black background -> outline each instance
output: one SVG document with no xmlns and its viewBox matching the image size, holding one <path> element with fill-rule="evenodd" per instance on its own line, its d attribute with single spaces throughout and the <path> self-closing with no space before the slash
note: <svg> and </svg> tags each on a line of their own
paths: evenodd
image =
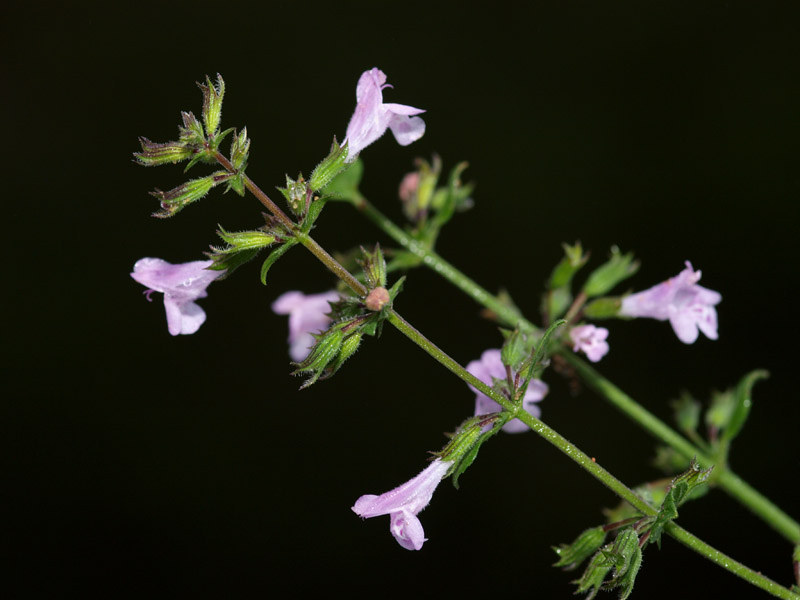
<svg viewBox="0 0 800 600">
<path fill-rule="evenodd" d="M 248 175 L 269 191 L 288 173 L 309 172 L 349 122 L 359 73 L 378 65 L 394 86 L 385 99 L 427 109 L 425 137 L 404 149 L 387 136 L 365 151 L 364 194 L 398 221 L 397 184 L 415 157 L 441 153 L 447 167 L 468 159 L 477 206 L 447 226 L 438 250 L 490 290 L 504 288 L 535 319 L 540 287 L 561 254 L 560 243 L 581 240 L 599 263 L 612 243 L 636 252 L 644 264 L 631 286 L 641 290 L 679 272 L 687 258 L 703 271 L 703 284 L 722 293 L 719 341 L 682 345 L 665 322 L 612 323 L 611 350 L 600 370 L 662 419 L 670 419 L 669 401 L 686 388 L 700 398 L 731 385 L 752 368 L 768 368 L 773 377 L 756 388 L 753 413 L 730 458 L 737 472 L 798 518 L 798 488 L 795 295 L 800 142 L 800 22 L 791 2 L 497 3 L 482 9 L 467 3 L 265 3 L 127 3 L 2 9 L 5 234 L 3 442 L 3 539 L 8 597 L 215 595 L 349 592 L 353 597 L 460 592 L 571 597 L 570 575 L 551 568 L 552 546 L 603 520 L 599 509 L 615 503 L 610 492 L 533 434 L 495 437 L 455 490 L 446 482 L 421 517 L 429 540 L 421 552 L 404 552 L 388 534 L 388 517 L 361 522 L 348 508 L 362 493 L 381 493 L 412 477 L 474 406 L 469 390 L 391 328 L 363 348 L 334 379 L 299 394 L 285 354 L 286 320 L 271 313 L 269 305 L 284 290 L 324 291 L 334 281 L 308 254 L 295 249 L 273 269 L 266 289 L 257 280 L 257 264 L 243 268 L 202 301 L 209 320 L 195 336 L 169 337 L 160 300 L 148 304 L 128 274 L 137 258 L 154 255 L 176 262 L 200 259 L 218 223 L 231 230 L 258 225 L 260 209 L 253 199 L 215 193 L 170 221 L 155 220 L 149 190 L 180 184 L 180 168 L 143 169 L 130 161 L 140 135 L 163 142 L 176 136 L 180 110 L 200 111 L 196 81 L 220 71 L 227 83 L 223 126 L 246 126 L 253 141 Z M 550 394 L 542 405 L 544 419 L 631 486 L 656 477 L 653 440 L 591 392 L 572 395 L 566 382 L 549 373 Z M 499 345 L 499 335 L 471 301 L 428 271 L 413 271 L 395 307 L 462 364 Z M 719 490 L 681 510 L 681 525 L 785 585 L 791 581 L 791 546 Z M 636 592 L 639 598 L 765 597 L 668 538 L 660 551 L 648 548 Z M 330 206 L 314 234 L 332 252 L 388 239 L 346 206 Z"/>
</svg>

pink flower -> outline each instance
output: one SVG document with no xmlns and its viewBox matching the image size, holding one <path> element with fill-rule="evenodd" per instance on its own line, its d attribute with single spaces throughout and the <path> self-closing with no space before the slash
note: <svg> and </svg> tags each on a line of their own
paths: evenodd
<svg viewBox="0 0 800 600">
<path fill-rule="evenodd" d="M 339 299 L 339 295 L 334 291 L 325 292 L 320 294 L 306 295 L 298 291 L 291 291 L 283 294 L 272 303 L 272 309 L 276 314 L 289 314 L 289 332 L 288 341 L 290 345 L 289 355 L 296 362 L 302 361 L 308 354 L 315 341 L 312 333 L 317 333 L 326 330 L 331 320 L 326 313 L 330 312 L 329 303 Z"/>
<path fill-rule="evenodd" d="M 701 277 L 701 271 L 694 271 L 690 262 L 686 261 L 686 268 L 676 276 L 647 290 L 628 296 L 623 299 L 619 315 L 635 317 L 646 317 L 662 320 L 669 320 L 676 334 L 681 341 L 687 344 L 693 343 L 699 335 L 698 330 L 703 332 L 709 339 L 716 340 L 718 336 L 717 314 L 714 306 L 720 302 L 722 298 L 718 292 L 696 285 Z"/>
<path fill-rule="evenodd" d="M 205 311 L 194 301 L 207 296 L 206 288 L 218 277 L 222 275 L 224 271 L 206 269 L 211 265 L 212 261 L 197 261 L 173 265 L 159 258 L 143 258 L 135 263 L 131 277 L 141 284 L 149 288 L 146 292 L 149 301 L 151 292 L 163 292 L 169 333 L 174 336 L 180 334 L 194 334 L 206 319 Z"/>
<path fill-rule="evenodd" d="M 358 81 L 356 94 L 357 98 L 357 106 L 347 128 L 345 141 L 349 144 L 347 162 L 353 162 L 359 152 L 382 136 L 388 127 L 400 145 L 405 146 L 421 138 L 425 131 L 425 123 L 421 118 L 412 116 L 425 112 L 424 110 L 401 104 L 383 103 L 382 89 L 390 86 L 386 82 L 386 75 L 377 67 L 363 73 Z"/>
<path fill-rule="evenodd" d="M 493 378 L 506 380 L 506 370 L 501 359 L 501 351 L 497 349 L 491 349 L 483 352 L 479 361 L 471 361 L 466 368 L 473 375 L 489 386 L 493 386 Z M 548 391 L 548 386 L 540 380 L 534 379 L 530 381 L 523 400 L 523 409 L 538 419 L 540 415 L 540 409 L 535 403 L 543 399 Z M 475 415 L 502 411 L 501 407 L 489 397 L 469 386 L 476 394 Z M 523 423 L 518 419 L 513 419 L 504 425 L 502 429 L 507 433 L 519 433 L 529 430 L 528 426 Z"/>
<path fill-rule="evenodd" d="M 583 351 L 591 362 L 597 362 L 609 352 L 609 345 L 606 341 L 609 331 L 605 328 L 588 324 L 575 327 L 570 330 L 570 337 L 574 344 L 573 352 Z"/>
<path fill-rule="evenodd" d="M 452 465 L 452 461 L 444 461 L 438 458 L 414 478 L 394 489 L 379 496 L 373 495 L 362 495 L 351 509 L 364 519 L 382 515 L 390 515 L 390 531 L 401 546 L 409 550 L 420 550 L 426 540 L 422 524 L 416 515 L 428 505 L 435 490 Z"/>
</svg>

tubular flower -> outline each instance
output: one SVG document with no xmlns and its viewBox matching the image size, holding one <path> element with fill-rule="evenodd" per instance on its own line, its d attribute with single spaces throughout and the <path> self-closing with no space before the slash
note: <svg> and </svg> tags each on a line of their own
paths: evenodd
<svg viewBox="0 0 800 600">
<path fill-rule="evenodd" d="M 158 258 L 143 258 L 135 263 L 131 278 L 150 289 L 145 292 L 149 301 L 151 292 L 163 292 L 169 333 L 174 336 L 181 334 L 194 334 L 206 319 L 206 312 L 194 301 L 207 296 L 206 288 L 225 271 L 207 269 L 214 261 L 194 261 L 175 265 Z"/>
<path fill-rule="evenodd" d="M 306 295 L 298 291 L 289 291 L 277 298 L 272 305 L 272 310 L 277 314 L 289 314 L 289 331 L 288 342 L 290 346 L 289 353 L 293 361 L 298 362 L 302 361 L 308 354 L 315 341 L 312 334 L 324 331 L 328 326 L 331 320 L 327 315 L 330 310 L 329 303 L 339 299 L 339 295 L 334 291 L 317 294 Z"/>
<path fill-rule="evenodd" d="M 506 371 L 501 359 L 501 352 L 498 348 L 483 351 L 480 360 L 468 363 L 466 370 L 489 386 L 493 386 L 493 378 L 506 380 Z M 531 379 L 523 399 L 523 409 L 538 419 L 541 413 L 539 407 L 535 404 L 544 398 L 548 391 L 547 384 L 537 379 Z M 475 415 L 484 414 L 501 411 L 501 407 L 489 397 L 470 386 L 476 394 Z M 526 431 L 530 428 L 518 419 L 513 419 L 504 425 L 502 429 L 507 433 L 520 433 Z"/>
<path fill-rule="evenodd" d="M 391 130 L 398 143 L 403 146 L 408 145 L 422 137 L 425 131 L 425 123 L 421 118 L 414 116 L 426 111 L 406 105 L 390 103 L 383 103 L 382 90 L 389 86 L 386 82 L 386 75 L 377 67 L 363 73 L 359 79 L 356 92 L 357 106 L 347 128 L 345 142 L 349 143 L 347 162 L 353 162 L 360 151 L 378 139 L 386 132 L 387 128 Z"/>
<path fill-rule="evenodd" d="M 647 290 L 623 298 L 619 315 L 634 317 L 646 317 L 662 320 L 669 320 L 678 338 L 687 345 L 693 343 L 701 331 L 710 339 L 714 340 L 718 339 L 718 324 L 715 306 L 723 299 L 718 292 L 696 285 L 701 277 L 701 271 L 694 271 L 690 262 L 686 261 L 686 268 L 676 276 Z"/>
<path fill-rule="evenodd" d="M 390 531 L 400 545 L 407 550 L 420 550 L 426 540 L 422 525 L 417 516 L 429 503 L 435 490 L 452 465 L 453 461 L 444 461 L 438 458 L 418 475 L 400 486 L 379 496 L 373 495 L 362 495 L 351 509 L 364 519 L 382 515 L 390 515 Z"/>
<path fill-rule="evenodd" d="M 609 352 L 609 345 L 606 340 L 609 333 L 608 329 L 588 324 L 575 327 L 570 330 L 570 338 L 574 344 L 573 351 L 583 351 L 591 362 L 597 362 Z"/>
</svg>

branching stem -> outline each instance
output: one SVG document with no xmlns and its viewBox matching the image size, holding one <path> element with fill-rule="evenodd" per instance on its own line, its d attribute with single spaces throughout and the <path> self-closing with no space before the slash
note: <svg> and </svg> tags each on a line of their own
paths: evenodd
<svg viewBox="0 0 800 600">
<path fill-rule="evenodd" d="M 658 511 L 591 458 L 546 424 L 482 382 L 429 340 L 395 311 L 391 309 L 387 320 L 412 341 L 458 377 L 489 397 L 561 451 L 620 497 L 646 516 L 654 516 Z M 537 328 L 523 317 L 515 307 L 500 301 L 429 250 L 415 243 L 403 232 L 386 219 L 382 229 L 389 228 L 401 234 L 409 250 L 416 249 L 425 264 L 455 283 L 478 302 L 496 313 L 500 320 L 530 333 L 538 332 Z M 336 276 L 361 297 L 367 295 L 368 289 L 309 236 L 301 232 L 298 227 L 250 178 L 244 176 L 245 186 L 262 204 L 277 219 Z M 753 584 L 781 598 L 800 600 L 797 595 L 720 553 L 677 525 L 669 524 L 667 531 L 687 546 Z M 235 167 L 221 154 L 216 153 L 217 160 L 229 172 L 236 173 Z M 372 208 L 373 220 L 380 214 Z"/>
</svg>

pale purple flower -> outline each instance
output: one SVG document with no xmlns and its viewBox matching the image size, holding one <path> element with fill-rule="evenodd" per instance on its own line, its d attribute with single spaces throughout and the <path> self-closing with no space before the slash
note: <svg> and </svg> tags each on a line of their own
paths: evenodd
<svg viewBox="0 0 800 600">
<path fill-rule="evenodd" d="M 206 288 L 225 271 L 206 269 L 214 263 L 210 260 L 188 262 L 174 265 L 159 258 L 143 258 L 135 263 L 131 278 L 150 289 L 145 292 L 149 301 L 151 292 L 163 292 L 169 333 L 174 336 L 181 334 L 194 334 L 206 319 L 205 311 L 194 301 L 207 296 Z"/>
<path fill-rule="evenodd" d="M 506 380 L 506 370 L 501 359 L 501 352 L 498 348 L 483 351 L 480 360 L 468 363 L 466 370 L 489 386 L 493 386 L 493 378 Z M 541 412 L 536 403 L 542 400 L 549 390 L 547 384 L 538 379 L 531 379 L 522 402 L 523 409 L 533 416 L 539 418 Z M 470 386 L 476 394 L 475 415 L 478 415 L 502 411 L 501 407 L 489 397 Z M 513 419 L 504 425 L 502 430 L 508 433 L 520 433 L 526 431 L 530 428 L 518 419 Z"/>
<path fill-rule="evenodd" d="M 422 525 L 417 516 L 429 503 L 435 490 L 452 465 L 453 461 L 444 461 L 438 458 L 418 475 L 400 486 L 379 496 L 373 495 L 362 495 L 351 509 L 364 519 L 382 515 L 390 515 L 390 531 L 400 545 L 407 550 L 420 550 L 426 540 Z"/>
<path fill-rule="evenodd" d="M 400 146 L 406 146 L 421 138 L 425 131 L 425 123 L 421 118 L 413 116 L 425 112 L 424 110 L 405 105 L 390 103 L 383 103 L 382 90 L 386 87 L 390 87 L 386 82 L 386 75 L 377 67 L 363 73 L 359 79 L 356 92 L 357 106 L 348 125 L 344 142 L 349 143 L 347 162 L 354 161 L 359 152 L 382 136 L 389 127 Z"/>
<path fill-rule="evenodd" d="M 313 334 L 326 330 L 331 320 L 327 315 L 331 310 L 329 303 L 339 300 L 339 295 L 334 291 L 308 295 L 298 291 L 289 291 L 277 298 L 272 305 L 272 309 L 276 314 L 289 314 L 289 333 L 288 340 L 290 347 L 289 354 L 296 363 L 302 361 L 308 354 L 315 341 Z"/>
<path fill-rule="evenodd" d="M 662 320 L 669 320 L 678 338 L 686 344 L 693 343 L 699 335 L 698 330 L 703 332 L 709 339 L 716 340 L 718 336 L 718 326 L 715 306 L 723 299 L 718 292 L 696 285 L 701 277 L 701 271 L 694 271 L 690 262 L 686 261 L 686 268 L 676 276 L 649 289 L 623 298 L 619 315 L 634 317 L 646 317 Z"/>
<path fill-rule="evenodd" d="M 573 351 L 583 351 L 591 362 L 597 362 L 609 352 L 609 345 L 606 340 L 609 333 L 608 329 L 595 326 L 591 324 L 587 324 L 572 328 L 569 335 L 574 344 Z"/>
</svg>

